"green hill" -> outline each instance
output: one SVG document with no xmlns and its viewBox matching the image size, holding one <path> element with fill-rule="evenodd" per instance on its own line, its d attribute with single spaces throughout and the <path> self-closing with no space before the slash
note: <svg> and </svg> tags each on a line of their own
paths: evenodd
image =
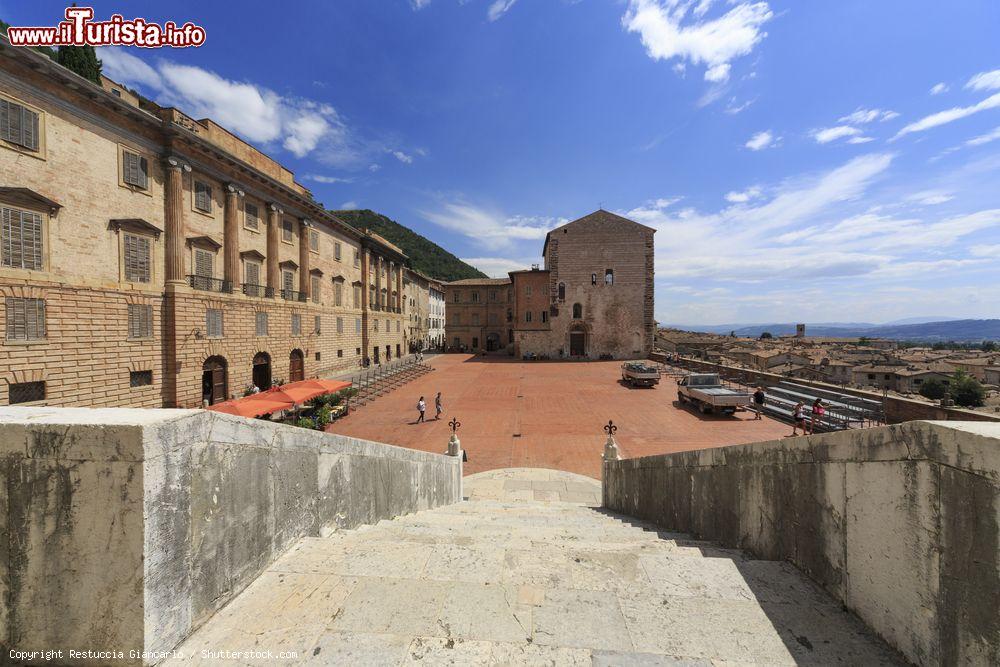
<svg viewBox="0 0 1000 667">
<path fill-rule="evenodd" d="M 450 281 L 471 278 L 487 278 L 486 274 L 462 261 L 451 253 L 419 234 L 381 214 L 367 209 L 363 210 L 330 211 L 344 222 L 359 230 L 368 229 L 398 246 L 409 258 L 411 267 L 422 274 L 443 281 Z"/>
</svg>

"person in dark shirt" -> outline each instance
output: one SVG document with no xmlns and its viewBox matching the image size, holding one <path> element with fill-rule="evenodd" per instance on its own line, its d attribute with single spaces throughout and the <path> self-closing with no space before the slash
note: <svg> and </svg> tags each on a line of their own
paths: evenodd
<svg viewBox="0 0 1000 667">
<path fill-rule="evenodd" d="M 755 407 L 755 420 L 761 420 L 765 402 L 765 398 L 766 396 L 763 387 L 758 386 L 753 395 L 753 400 Z"/>
</svg>

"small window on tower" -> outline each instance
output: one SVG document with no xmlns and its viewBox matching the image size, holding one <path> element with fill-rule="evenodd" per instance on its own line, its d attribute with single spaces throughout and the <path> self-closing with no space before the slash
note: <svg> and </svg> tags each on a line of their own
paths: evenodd
<svg viewBox="0 0 1000 667">
<path fill-rule="evenodd" d="M 614 281 L 613 269 L 606 269 L 605 276 L 605 285 L 613 285 Z"/>
<path fill-rule="evenodd" d="M 597 275 L 596 273 L 592 273 L 592 278 L 591 276 L 592 284 L 592 285 L 596 285 L 597 283 Z"/>
</svg>

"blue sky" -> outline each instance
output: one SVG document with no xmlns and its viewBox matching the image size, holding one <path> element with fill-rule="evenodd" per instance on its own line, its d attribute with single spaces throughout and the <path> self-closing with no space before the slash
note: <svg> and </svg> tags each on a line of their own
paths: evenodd
<svg viewBox="0 0 1000 667">
<path fill-rule="evenodd" d="M 663 323 L 885 321 L 916 316 L 999 317 L 1000 306 L 1000 3 L 990 0 L 831 0 L 814 2 L 718 0 L 344 0 L 324 3 L 285 3 L 281 14 L 265 3 L 186 3 L 95 3 L 98 19 L 116 12 L 162 22 L 191 20 L 207 28 L 206 45 L 188 50 L 102 50 L 106 73 L 157 100 L 230 127 L 286 165 L 330 208 L 363 207 L 383 212 L 494 275 L 538 261 L 545 230 L 602 206 L 656 228 L 656 316 Z M 0 17 L 15 24 L 56 24 L 65 3 L 0 1 Z"/>
</svg>

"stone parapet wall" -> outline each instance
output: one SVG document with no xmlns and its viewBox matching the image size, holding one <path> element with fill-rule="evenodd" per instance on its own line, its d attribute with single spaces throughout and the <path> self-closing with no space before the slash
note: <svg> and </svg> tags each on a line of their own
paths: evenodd
<svg viewBox="0 0 1000 667">
<path fill-rule="evenodd" d="M 604 464 L 603 504 L 610 509 L 729 546 L 746 549 L 759 558 L 790 561 L 834 595 L 908 659 L 920 665 L 1000 664 L 1000 517 L 1000 424 L 914 421 L 906 424 L 610 462 Z"/>
<path fill-rule="evenodd" d="M 0 546 L 0 646 L 21 651 L 74 650 L 159 652 L 170 650 L 250 583 L 269 564 L 302 537 L 321 535 L 461 500 L 461 463 L 455 458 L 281 425 L 195 410 L 169 410 L 0 407 L 0 528 L 7 537 Z M 109 660 L 68 661 L 64 664 L 106 664 Z"/>
</svg>

